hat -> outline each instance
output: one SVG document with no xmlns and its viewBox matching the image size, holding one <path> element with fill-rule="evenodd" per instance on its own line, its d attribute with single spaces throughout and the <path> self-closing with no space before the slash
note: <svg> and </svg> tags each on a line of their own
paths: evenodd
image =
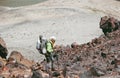
<svg viewBox="0 0 120 78">
<path fill-rule="evenodd" d="M 43 40 L 46 40 L 46 37 L 42 37 Z"/>
<path fill-rule="evenodd" d="M 56 40 L 56 37 L 55 36 L 51 36 L 50 39 Z"/>
</svg>

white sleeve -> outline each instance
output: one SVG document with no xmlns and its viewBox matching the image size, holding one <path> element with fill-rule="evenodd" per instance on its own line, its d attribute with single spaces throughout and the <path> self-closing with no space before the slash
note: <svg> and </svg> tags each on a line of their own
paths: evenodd
<svg viewBox="0 0 120 78">
<path fill-rule="evenodd" d="M 36 45 L 36 49 L 40 49 L 40 41 L 39 38 Z"/>
</svg>

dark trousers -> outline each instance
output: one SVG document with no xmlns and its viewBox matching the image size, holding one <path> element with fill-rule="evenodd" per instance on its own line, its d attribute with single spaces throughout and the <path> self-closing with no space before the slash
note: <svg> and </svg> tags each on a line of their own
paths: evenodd
<svg viewBox="0 0 120 78">
<path fill-rule="evenodd" d="M 48 51 L 45 55 L 45 56 L 47 63 L 51 62 L 52 60 L 52 53 L 48 53 Z"/>
<path fill-rule="evenodd" d="M 47 63 L 50 63 L 51 61 L 51 69 L 54 70 L 54 66 L 53 65 L 55 58 L 58 62 L 58 55 L 53 52 L 49 53 L 47 52 L 45 55 L 45 56 Z"/>
<path fill-rule="evenodd" d="M 53 70 L 54 69 L 53 66 L 53 61 L 54 63 L 53 58 L 53 54 L 52 53 L 48 53 L 48 51 L 45 55 L 45 56 L 47 63 L 50 63 L 51 61 L 51 69 Z"/>
</svg>

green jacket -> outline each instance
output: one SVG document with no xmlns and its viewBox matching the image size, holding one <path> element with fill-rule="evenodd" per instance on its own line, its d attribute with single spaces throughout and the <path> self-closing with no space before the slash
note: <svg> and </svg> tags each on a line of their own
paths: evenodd
<svg viewBox="0 0 120 78">
<path fill-rule="evenodd" d="M 48 41 L 47 44 L 47 52 L 51 53 L 52 51 L 53 53 L 53 46 L 51 41 Z"/>
</svg>

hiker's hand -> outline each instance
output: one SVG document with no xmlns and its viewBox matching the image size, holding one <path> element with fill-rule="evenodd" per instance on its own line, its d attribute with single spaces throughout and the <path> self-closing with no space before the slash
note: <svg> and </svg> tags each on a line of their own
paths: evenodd
<svg viewBox="0 0 120 78">
<path fill-rule="evenodd" d="M 53 52 L 57 52 L 57 48 L 56 50 L 55 48 Z"/>
</svg>

